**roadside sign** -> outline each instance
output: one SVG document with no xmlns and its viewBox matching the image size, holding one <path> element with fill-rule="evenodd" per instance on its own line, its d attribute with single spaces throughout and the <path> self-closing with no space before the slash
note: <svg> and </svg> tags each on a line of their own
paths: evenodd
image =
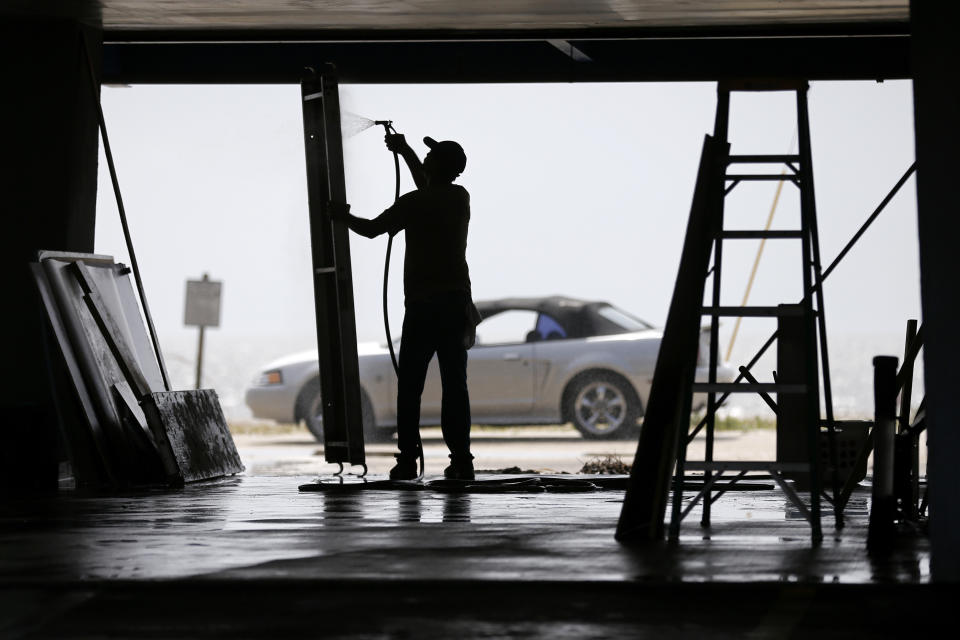
<svg viewBox="0 0 960 640">
<path fill-rule="evenodd" d="M 211 281 L 205 273 L 202 280 L 188 280 L 186 284 L 186 295 L 184 324 L 188 326 L 211 327 L 218 327 L 220 318 L 220 305 L 222 281 Z"/>
<path fill-rule="evenodd" d="M 196 374 L 195 389 L 201 389 L 203 361 L 204 332 L 206 327 L 218 327 L 220 316 L 220 302 L 222 285 L 222 281 L 210 281 L 208 274 L 204 273 L 200 281 L 187 280 L 184 323 L 188 326 L 199 326 L 199 335 L 196 368 Z"/>
</svg>

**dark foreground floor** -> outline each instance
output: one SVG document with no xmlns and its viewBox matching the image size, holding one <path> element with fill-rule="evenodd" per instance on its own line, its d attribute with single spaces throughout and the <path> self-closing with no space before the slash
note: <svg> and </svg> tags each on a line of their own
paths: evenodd
<svg viewBox="0 0 960 640">
<path fill-rule="evenodd" d="M 401 491 L 297 492 L 305 477 L 240 477 L 176 491 L 105 497 L 76 494 L 4 502 L 0 530 L 0 638 L 188 637 L 221 638 L 320 637 L 380 638 L 613 637 L 690 638 L 883 637 L 937 630 L 936 623 L 952 619 L 953 593 L 929 582 L 929 551 L 925 538 L 908 535 L 890 556 L 870 559 L 865 552 L 866 496 L 855 495 L 847 512 L 848 526 L 838 533 L 825 516 L 825 540 L 818 549 L 810 546 L 808 526 L 775 490 L 728 494 L 715 504 L 714 525 L 707 533 L 698 526 L 699 508 L 686 520 L 679 546 L 625 547 L 612 539 L 623 495 L 615 490 L 585 493 L 471 494 Z"/>
</svg>

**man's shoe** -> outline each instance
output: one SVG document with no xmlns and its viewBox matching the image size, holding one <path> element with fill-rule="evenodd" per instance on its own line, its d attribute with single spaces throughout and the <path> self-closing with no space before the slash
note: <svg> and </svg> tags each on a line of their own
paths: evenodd
<svg viewBox="0 0 960 640">
<path fill-rule="evenodd" d="M 444 471 L 444 478 L 452 480 L 475 480 L 475 474 L 472 462 L 461 463 L 451 463 Z"/>
<path fill-rule="evenodd" d="M 396 465 L 389 471 L 389 478 L 392 480 L 413 480 L 418 478 L 417 459 L 404 458 L 398 455 Z"/>
</svg>

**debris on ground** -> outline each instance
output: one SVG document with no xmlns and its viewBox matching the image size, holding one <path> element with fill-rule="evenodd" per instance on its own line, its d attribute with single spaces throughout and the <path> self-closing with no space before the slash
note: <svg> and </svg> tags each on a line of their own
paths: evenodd
<svg viewBox="0 0 960 640">
<path fill-rule="evenodd" d="M 536 475 L 541 472 L 531 469 L 523 470 L 517 466 L 513 466 L 500 469 L 482 470 L 475 471 L 476 473 L 493 474 L 513 474 Z"/>
<path fill-rule="evenodd" d="M 632 465 L 627 464 L 617 455 L 609 455 L 596 456 L 584 463 L 579 472 L 583 474 L 612 474 L 621 475 L 630 473 Z"/>
</svg>

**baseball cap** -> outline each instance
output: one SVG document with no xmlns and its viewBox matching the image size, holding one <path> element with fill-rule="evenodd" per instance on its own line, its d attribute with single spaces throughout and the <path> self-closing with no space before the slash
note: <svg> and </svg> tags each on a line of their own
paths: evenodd
<svg viewBox="0 0 960 640">
<path fill-rule="evenodd" d="M 458 174 L 464 171 L 466 163 L 466 158 L 465 153 L 461 145 L 456 142 L 448 140 L 438 142 L 434 139 L 426 136 L 423 140 L 424 144 L 433 152 L 434 156 L 446 166 Z"/>
</svg>

